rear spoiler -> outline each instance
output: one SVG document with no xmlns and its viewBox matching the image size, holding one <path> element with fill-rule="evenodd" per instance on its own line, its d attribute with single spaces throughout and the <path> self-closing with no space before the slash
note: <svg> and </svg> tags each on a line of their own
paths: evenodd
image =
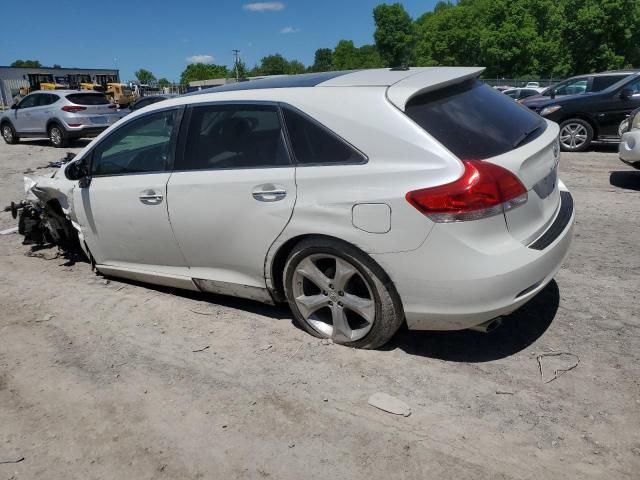
<svg viewBox="0 0 640 480">
<path fill-rule="evenodd" d="M 404 112 L 407 103 L 415 96 L 467 80 L 473 78 L 477 77 L 486 69 L 483 67 L 434 67 L 422 72 L 411 75 L 389 86 L 387 90 L 387 99 Z"/>
</svg>

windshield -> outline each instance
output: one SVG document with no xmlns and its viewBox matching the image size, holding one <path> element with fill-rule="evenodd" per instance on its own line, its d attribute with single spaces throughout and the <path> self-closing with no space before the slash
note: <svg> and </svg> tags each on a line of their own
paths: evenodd
<svg viewBox="0 0 640 480">
<path fill-rule="evenodd" d="M 542 94 L 544 96 L 550 96 L 554 89 L 557 95 L 570 95 L 583 94 L 587 92 L 588 81 L 588 77 L 582 77 L 580 78 L 572 79 L 561 82 L 554 86 L 552 86 L 545 90 Z"/>
</svg>

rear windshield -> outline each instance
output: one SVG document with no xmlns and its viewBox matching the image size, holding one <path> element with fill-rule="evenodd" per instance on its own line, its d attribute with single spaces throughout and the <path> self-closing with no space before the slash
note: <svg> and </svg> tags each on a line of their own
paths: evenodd
<svg viewBox="0 0 640 480">
<path fill-rule="evenodd" d="M 71 94 L 66 97 L 70 102 L 80 105 L 102 105 L 110 103 L 106 96 L 102 94 L 90 93 L 80 93 L 76 94 Z"/>
<path fill-rule="evenodd" d="M 508 152 L 537 138 L 546 128 L 546 122 L 536 114 L 514 101 L 509 97 L 475 79 L 417 96 L 408 102 L 405 113 L 420 126 L 458 157 L 462 159 L 485 159 Z"/>
</svg>

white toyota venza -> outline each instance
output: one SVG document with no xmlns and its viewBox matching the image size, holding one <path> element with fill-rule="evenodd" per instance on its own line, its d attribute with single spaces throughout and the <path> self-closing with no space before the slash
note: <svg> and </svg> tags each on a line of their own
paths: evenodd
<svg viewBox="0 0 640 480">
<path fill-rule="evenodd" d="M 161 102 L 131 114 L 96 138 L 63 171 L 72 182 L 69 217 L 78 231 L 82 246 L 102 274 L 175 287 L 243 297 L 268 303 L 288 302 L 297 321 L 308 333 L 354 347 L 375 348 L 388 341 L 404 321 L 410 329 L 429 330 L 488 329 L 499 317 L 514 311 L 538 293 L 554 277 L 569 248 L 574 217 L 572 197 L 558 177 L 558 127 L 479 81 L 480 68 L 437 67 L 334 72 L 280 77 L 237 83 Z"/>
</svg>

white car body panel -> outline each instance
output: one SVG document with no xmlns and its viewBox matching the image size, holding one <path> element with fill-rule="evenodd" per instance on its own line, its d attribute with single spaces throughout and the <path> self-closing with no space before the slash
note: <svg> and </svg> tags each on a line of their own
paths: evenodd
<svg viewBox="0 0 640 480">
<path fill-rule="evenodd" d="M 638 164 L 640 161 L 640 129 L 634 129 L 623 134 L 619 147 L 619 156 L 622 161 L 629 164 Z"/>
<path fill-rule="evenodd" d="M 153 271 L 161 274 L 188 275 L 187 266 L 173 233 L 167 211 L 167 195 L 166 184 L 171 174 L 167 172 L 138 175 L 127 175 L 94 177 L 89 188 L 75 188 L 73 192 L 73 201 L 78 222 L 82 227 L 84 238 L 97 264 Z M 140 196 L 151 190 L 164 197 L 158 204 L 147 204 L 142 202 Z"/>
<path fill-rule="evenodd" d="M 431 67 L 401 71 L 375 70 L 345 74 L 311 87 L 257 89 L 222 91 L 169 99 L 134 112 L 100 135 L 76 156 L 79 161 L 118 126 L 155 110 L 213 102 L 277 102 L 292 106 L 318 121 L 367 156 L 367 162 L 359 165 L 302 165 L 289 167 L 193 171 L 94 178 L 88 188 L 73 187 L 73 208 L 68 208 L 100 270 L 111 275 L 194 290 L 198 289 L 267 301 L 278 284 L 272 276 L 272 264 L 281 246 L 304 235 L 326 235 L 351 243 L 375 259 L 392 280 L 401 299 L 410 329 L 466 329 L 517 309 L 550 282 L 566 254 L 571 239 L 573 216 L 555 240 L 541 251 L 528 247 L 546 231 L 559 214 L 561 183 L 549 174 L 557 167 L 557 125 L 549 122 L 545 132 L 534 140 L 505 154 L 485 159 L 515 173 L 528 190 L 528 203 L 502 215 L 462 223 L 436 224 L 405 200 L 406 192 L 447 184 L 459 179 L 465 168 L 460 160 L 402 112 L 413 96 L 479 75 L 481 68 Z M 251 194 L 261 184 L 285 189 L 288 195 L 281 201 L 259 202 Z M 151 189 L 164 196 L 159 205 L 142 205 L 138 196 Z M 535 195 L 541 179 L 553 179 L 553 190 L 543 199 Z M 487 135 L 500 135 L 487 126 Z"/>
<path fill-rule="evenodd" d="M 257 168 L 233 170 L 195 171 L 173 172 L 168 186 L 169 198 L 168 208 L 172 226 L 192 277 L 196 278 L 265 289 L 264 270 L 264 260 L 271 245 L 281 232 L 291 217 L 296 199 L 295 167 Z M 278 201 L 258 201 L 252 195 L 253 190 L 262 184 L 287 191 L 285 199 Z"/>
</svg>

